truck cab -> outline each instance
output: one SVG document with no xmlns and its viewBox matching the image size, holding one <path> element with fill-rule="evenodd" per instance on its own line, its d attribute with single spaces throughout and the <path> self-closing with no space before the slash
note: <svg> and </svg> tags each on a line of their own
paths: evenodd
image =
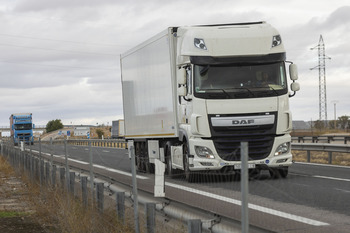
<svg viewBox="0 0 350 233">
<path fill-rule="evenodd" d="M 279 176 L 286 177 L 288 173 L 288 167 L 292 164 L 291 143 L 292 117 L 289 107 L 289 97 L 293 96 L 300 86 L 296 83 L 297 71 L 295 64 L 286 65 L 286 56 L 281 37 L 275 28 L 262 22 L 253 24 L 227 25 L 213 27 L 205 26 L 201 27 L 181 28 L 177 30 L 178 44 L 181 54 L 178 58 L 178 95 L 182 97 L 179 101 L 179 115 L 180 129 L 184 135 L 182 139 L 188 144 L 188 168 L 184 167 L 182 160 L 174 160 L 179 162 L 175 167 L 186 170 L 191 175 L 191 171 L 210 170 L 225 170 L 232 171 L 240 169 L 240 141 L 248 142 L 249 148 L 249 167 L 257 169 L 268 169 L 272 176 Z M 289 94 L 287 74 L 289 68 L 291 79 L 291 89 L 294 94 Z"/>
</svg>

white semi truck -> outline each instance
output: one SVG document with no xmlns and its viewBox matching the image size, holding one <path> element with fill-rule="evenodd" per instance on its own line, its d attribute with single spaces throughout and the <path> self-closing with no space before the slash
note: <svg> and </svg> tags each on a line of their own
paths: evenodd
<svg viewBox="0 0 350 233">
<path fill-rule="evenodd" d="M 171 27 L 121 55 L 121 72 L 126 140 L 134 140 L 137 169 L 148 171 L 152 169 L 154 159 L 159 159 L 166 164 L 166 173 L 172 175 L 175 171 L 182 170 L 187 180 L 192 181 L 195 174 L 199 172 L 238 172 L 241 167 L 240 146 L 241 141 L 248 142 L 248 167 L 257 171 L 268 169 L 273 177 L 287 177 L 288 167 L 292 164 L 291 143 L 292 117 L 289 107 L 289 99 L 300 87 L 296 81 L 298 77 L 296 65 L 286 61 L 286 53 L 279 32 L 266 22 L 217 25 Z M 288 68 L 291 81 L 287 79 Z"/>
</svg>

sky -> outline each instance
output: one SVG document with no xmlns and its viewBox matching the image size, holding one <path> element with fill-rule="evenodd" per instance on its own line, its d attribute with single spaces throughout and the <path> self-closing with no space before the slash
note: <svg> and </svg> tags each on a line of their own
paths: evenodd
<svg viewBox="0 0 350 233">
<path fill-rule="evenodd" d="M 350 2 L 346 0 L 331 1 L 327 0 L 296 0 L 290 1 L 262 0 L 218 0 L 214 1 L 184 0 L 171 1 L 159 0 L 132 0 L 128 1 L 118 0 L 0 0 L 0 126 L 9 126 L 9 116 L 13 113 L 32 112 L 35 125 L 46 125 L 49 120 L 60 119 L 63 124 L 83 125 L 111 125 L 112 120 L 123 119 L 123 112 L 120 73 L 120 55 L 145 40 L 171 26 L 214 24 L 265 21 L 273 26 L 280 32 L 287 54 L 287 59 L 298 65 L 300 90 L 294 97 L 290 98 L 290 107 L 293 114 L 293 120 L 303 120 L 307 121 L 319 119 L 319 78 L 318 69 L 309 70 L 318 65 L 318 51 L 310 49 L 317 46 L 321 34 L 325 44 L 326 54 L 330 59 L 326 59 L 327 111 L 328 120 L 333 120 L 336 108 L 336 116 L 350 115 L 350 13 Z"/>
</svg>

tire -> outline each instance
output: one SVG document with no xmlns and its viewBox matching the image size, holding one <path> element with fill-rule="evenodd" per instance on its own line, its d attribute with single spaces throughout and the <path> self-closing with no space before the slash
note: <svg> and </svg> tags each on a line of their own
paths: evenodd
<svg viewBox="0 0 350 233">
<path fill-rule="evenodd" d="M 279 169 L 275 168 L 269 168 L 269 172 L 272 179 L 276 179 L 280 178 L 280 176 Z"/>
<path fill-rule="evenodd" d="M 174 171 L 172 167 L 171 151 L 171 147 L 169 146 L 168 145 L 166 152 L 166 166 L 167 164 L 166 171 L 166 175 L 167 175 L 171 178 L 175 177 L 174 176 Z"/>
<path fill-rule="evenodd" d="M 278 171 L 280 175 L 282 178 L 286 178 L 288 174 L 288 167 L 285 167 L 278 169 Z"/>
<path fill-rule="evenodd" d="M 183 147 L 183 157 L 184 155 L 183 161 L 184 165 L 183 163 L 184 170 L 185 180 L 190 183 L 194 182 L 194 174 L 189 168 L 189 153 L 188 146 L 187 142 L 184 142 Z"/>
</svg>

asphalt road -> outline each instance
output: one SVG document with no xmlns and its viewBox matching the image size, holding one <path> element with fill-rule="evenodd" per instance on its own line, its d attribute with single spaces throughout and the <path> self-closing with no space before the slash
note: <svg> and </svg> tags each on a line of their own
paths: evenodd
<svg viewBox="0 0 350 233">
<path fill-rule="evenodd" d="M 311 164 L 295 163 L 290 169 L 287 179 L 271 179 L 268 172 L 263 172 L 249 182 L 249 195 L 250 223 L 265 229 L 277 232 L 350 232 L 350 167 L 345 167 Z M 189 184 L 180 175 L 172 179 L 166 177 L 166 194 L 167 198 L 208 210 L 207 211 L 240 220 L 240 209 L 241 187 L 240 181 L 221 176 L 204 175 L 200 176 L 197 182 Z M 125 149 L 93 147 L 93 163 L 102 169 L 106 167 L 125 172 L 131 173 L 129 158 Z M 89 161 L 89 147 L 67 145 L 68 158 L 73 161 Z M 51 152 L 57 157 L 64 157 L 65 151 L 63 145 L 54 145 L 52 149 L 43 143 L 42 152 Z M 153 191 L 152 182 L 139 185 L 138 187 Z M 138 174 L 150 180 L 154 180 L 153 174 Z M 38 151 L 38 144 L 32 148 Z"/>
</svg>

